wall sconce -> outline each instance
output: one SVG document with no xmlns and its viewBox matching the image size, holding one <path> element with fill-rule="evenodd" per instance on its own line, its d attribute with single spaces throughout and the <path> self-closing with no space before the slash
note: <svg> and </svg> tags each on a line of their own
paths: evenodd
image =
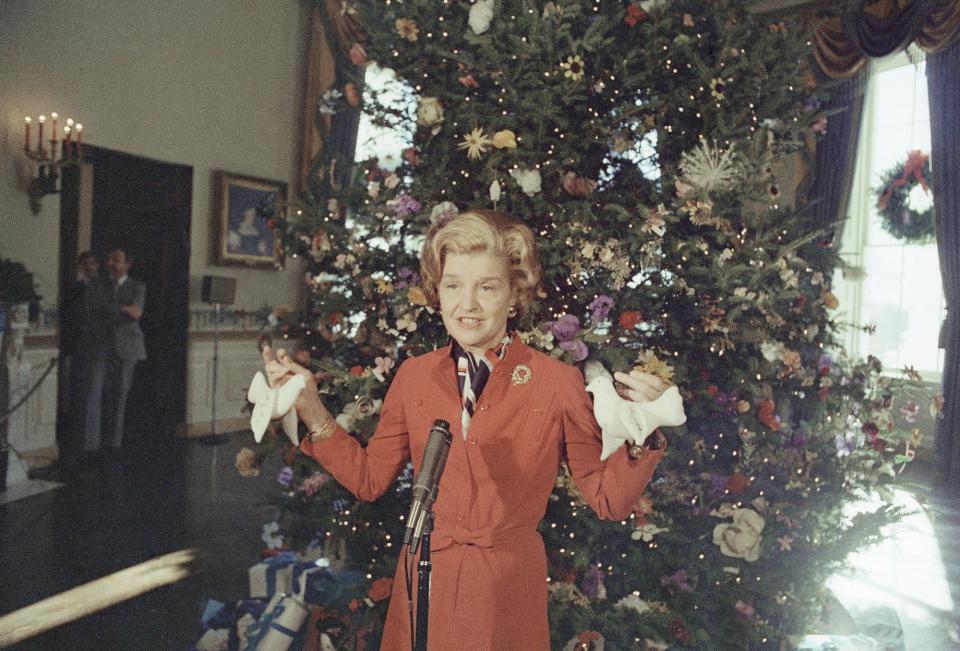
<svg viewBox="0 0 960 651">
<path fill-rule="evenodd" d="M 40 115 L 37 119 L 37 132 L 36 148 L 31 148 L 31 132 L 33 120 L 29 116 L 25 118 L 25 128 L 24 151 L 26 156 L 37 163 L 37 174 L 30 182 L 28 193 L 32 212 L 36 215 L 41 211 L 43 197 L 49 194 L 58 193 L 59 168 L 68 165 L 75 165 L 79 163 L 81 153 L 83 125 L 67 119 L 62 140 L 58 140 L 57 120 L 59 116 L 54 112 L 51 116 L 50 138 L 47 142 L 49 148 L 45 146 L 44 137 L 46 115 Z M 60 158 L 58 159 L 58 145 Z"/>
</svg>

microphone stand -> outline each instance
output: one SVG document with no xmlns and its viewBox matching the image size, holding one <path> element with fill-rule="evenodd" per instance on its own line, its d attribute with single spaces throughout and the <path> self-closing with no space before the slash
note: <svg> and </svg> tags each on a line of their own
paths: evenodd
<svg viewBox="0 0 960 651">
<path fill-rule="evenodd" d="M 420 542 L 420 559 L 418 565 L 418 581 L 416 615 L 416 622 L 415 645 L 413 651 L 426 651 L 427 645 L 430 586 L 430 577 L 432 566 L 430 555 L 430 541 L 433 522 L 433 514 L 431 511 L 427 516 Z"/>
</svg>

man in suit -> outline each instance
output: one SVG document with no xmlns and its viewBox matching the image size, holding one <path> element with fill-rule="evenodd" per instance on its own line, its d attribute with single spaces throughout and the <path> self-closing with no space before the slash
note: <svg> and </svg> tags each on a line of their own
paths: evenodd
<svg viewBox="0 0 960 651">
<path fill-rule="evenodd" d="M 91 326 L 86 311 L 88 290 L 98 281 L 99 260 L 92 251 L 84 251 L 78 258 L 78 278 L 65 292 L 60 309 L 59 340 L 61 357 L 60 370 L 60 380 L 68 390 L 60 392 L 61 399 L 58 428 L 59 460 L 61 468 L 69 468 L 76 464 L 83 447 L 83 426 L 84 382 L 87 375 L 85 365 L 86 359 L 81 346 L 85 331 Z"/>
<path fill-rule="evenodd" d="M 99 315 L 101 304 L 106 305 L 109 319 L 104 322 L 105 328 L 94 328 L 95 340 L 87 347 L 94 353 L 89 378 L 85 434 L 85 450 L 96 451 L 103 447 L 116 450 L 122 445 L 126 401 L 137 362 L 146 358 L 143 335 L 139 322 L 144 310 L 146 289 L 144 283 L 127 275 L 133 261 L 124 248 L 118 247 L 111 251 L 106 260 L 108 276 L 99 283 L 98 291 L 91 292 L 88 310 Z"/>
</svg>

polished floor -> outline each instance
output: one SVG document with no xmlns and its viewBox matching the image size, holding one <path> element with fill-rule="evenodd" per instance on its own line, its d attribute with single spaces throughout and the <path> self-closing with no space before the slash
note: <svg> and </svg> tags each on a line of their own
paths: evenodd
<svg viewBox="0 0 960 651">
<path fill-rule="evenodd" d="M 205 445 L 195 440 L 179 440 L 161 450 L 141 450 L 123 459 L 105 459 L 86 468 L 66 485 L 0 505 L 0 615 L 83 583 L 171 551 L 195 547 L 201 555 L 195 573 L 184 582 L 162 588 L 20 643 L 17 650 L 187 650 L 198 638 L 198 619 L 207 598 L 229 601 L 246 597 L 248 567 L 259 558 L 261 526 L 276 516 L 269 500 L 279 465 L 268 463 L 258 478 L 241 478 L 233 466 L 235 454 L 243 446 L 253 447 L 252 435 L 232 435 L 223 445 Z M 926 473 L 920 467 L 895 497 L 913 513 L 888 531 L 884 542 L 855 556 L 849 568 L 835 575 L 829 585 L 850 615 L 836 630 L 820 632 L 848 635 L 859 633 L 883 639 L 892 651 L 947 651 L 960 648 L 957 628 L 960 621 L 960 510 L 956 502 L 932 494 L 922 483 Z"/>
<path fill-rule="evenodd" d="M 164 450 L 140 451 L 121 459 L 104 459 L 89 465 L 62 487 L 0 505 L 0 613 L 6 613 L 83 583 L 169 552 L 196 547 L 200 556 L 194 574 L 186 581 L 156 590 L 76 622 L 37 636 L 15 647 L 27 650 L 186 650 L 196 641 L 201 608 L 208 598 L 229 601 L 246 597 L 248 567 L 259 559 L 261 526 L 276 516 L 268 497 L 274 492 L 276 469 L 270 467 L 257 478 L 242 478 L 233 467 L 235 454 L 244 444 L 253 447 L 252 434 L 231 436 L 224 445 L 205 445 L 194 440 L 178 440 Z"/>
</svg>

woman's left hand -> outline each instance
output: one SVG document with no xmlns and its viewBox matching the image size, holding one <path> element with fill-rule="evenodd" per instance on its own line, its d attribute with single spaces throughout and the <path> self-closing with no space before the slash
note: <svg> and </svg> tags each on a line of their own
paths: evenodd
<svg viewBox="0 0 960 651">
<path fill-rule="evenodd" d="M 615 386 L 619 395 L 625 399 L 635 402 L 643 402 L 654 401 L 659 398 L 670 385 L 657 376 L 636 370 L 629 373 L 617 372 L 613 375 L 616 382 Z"/>
</svg>

